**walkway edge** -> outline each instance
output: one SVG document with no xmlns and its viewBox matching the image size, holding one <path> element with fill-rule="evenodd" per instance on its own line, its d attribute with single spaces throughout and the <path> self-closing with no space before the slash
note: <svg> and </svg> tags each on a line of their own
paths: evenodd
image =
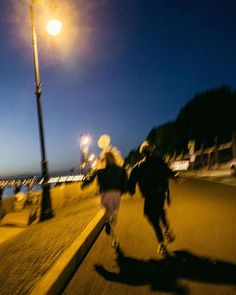
<svg viewBox="0 0 236 295">
<path fill-rule="evenodd" d="M 30 295 L 52 295 L 61 294 L 62 291 L 73 273 L 78 266 L 79 262 L 83 259 L 93 242 L 98 235 L 103 225 L 105 216 L 105 210 L 101 209 L 98 213 L 75 240 L 63 253 L 56 261 L 49 270 L 42 278 L 33 288 Z"/>
</svg>

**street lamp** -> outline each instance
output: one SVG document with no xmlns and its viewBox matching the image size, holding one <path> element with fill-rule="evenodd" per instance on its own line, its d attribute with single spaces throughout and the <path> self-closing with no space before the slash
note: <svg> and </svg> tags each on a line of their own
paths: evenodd
<svg viewBox="0 0 236 295">
<path fill-rule="evenodd" d="M 84 170 L 88 162 L 89 152 L 89 147 L 91 143 L 91 137 L 87 134 L 81 134 L 80 139 L 80 147 L 81 159 L 81 163 L 80 168 L 81 172 L 84 172 Z"/>
<path fill-rule="evenodd" d="M 53 36 L 55 36 L 59 34 L 61 30 L 62 26 L 61 22 L 55 19 L 51 19 L 53 20 L 49 20 L 47 23 L 46 29 L 49 34 Z"/>
<path fill-rule="evenodd" d="M 48 167 L 46 157 L 45 144 L 44 135 L 43 122 L 43 118 L 41 98 L 41 86 L 39 70 L 38 48 L 37 47 L 37 36 L 35 27 L 34 14 L 34 5 L 38 0 L 31 0 L 30 7 L 30 14 L 32 34 L 32 40 L 33 52 L 34 62 L 35 80 L 35 84 L 36 90 L 35 90 L 37 106 L 38 119 L 40 139 L 41 153 L 41 163 L 42 185 L 42 204 L 40 220 L 41 221 L 48 219 L 53 217 L 52 207 L 51 206 L 50 189 L 50 185 L 48 182 L 49 178 L 48 171 Z M 50 32 L 50 28 L 52 28 L 54 23 L 54 28 L 57 27 L 56 33 L 59 33 L 59 28 L 61 28 L 61 25 L 59 25 L 59 22 L 54 20 L 55 21 L 47 26 L 47 31 Z"/>
</svg>

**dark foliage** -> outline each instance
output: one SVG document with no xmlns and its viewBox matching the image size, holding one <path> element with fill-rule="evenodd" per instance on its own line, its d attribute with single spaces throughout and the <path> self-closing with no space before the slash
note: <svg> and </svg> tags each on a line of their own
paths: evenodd
<svg viewBox="0 0 236 295">
<path fill-rule="evenodd" d="M 175 121 L 168 122 L 162 125 L 152 128 L 146 139 L 155 145 L 156 149 L 161 156 L 168 154 L 172 155 L 175 154 L 186 153 L 188 149 L 188 142 L 191 140 L 195 140 L 195 148 L 198 149 L 202 146 L 208 147 L 214 145 L 216 140 L 220 143 L 228 142 L 232 140 L 232 135 L 236 130 L 236 92 L 231 90 L 231 88 L 227 86 L 223 86 L 216 89 L 212 89 L 205 92 L 196 94 L 180 111 Z M 132 166 L 142 158 L 137 149 L 131 151 L 125 160 L 125 164 L 129 164 Z"/>
<path fill-rule="evenodd" d="M 185 145 L 189 139 L 194 139 L 199 146 L 202 143 L 209 146 L 213 144 L 216 137 L 217 137 L 219 142 L 231 141 L 232 134 L 236 129 L 236 121 L 235 117 L 236 103 L 236 92 L 232 92 L 229 87 L 224 86 L 220 88 L 210 90 L 204 93 L 198 94 L 188 103 L 185 106 L 179 113 L 175 122 L 179 130 L 182 130 L 182 141 Z"/>
<path fill-rule="evenodd" d="M 236 128 L 235 109 L 236 111 L 236 92 L 233 92 L 228 86 L 223 86 L 217 89 L 214 89 L 198 94 L 181 109 L 175 121 L 173 122 L 169 122 L 160 126 L 153 128 L 146 138 L 151 141 L 155 145 L 162 155 L 169 153 L 170 154 L 183 152 L 187 152 L 187 145 L 189 141 L 194 139 L 196 143 L 196 147 L 200 148 L 201 144 L 208 146 L 213 145 L 216 139 L 221 143 L 229 141 L 232 139 L 232 135 Z"/>
</svg>

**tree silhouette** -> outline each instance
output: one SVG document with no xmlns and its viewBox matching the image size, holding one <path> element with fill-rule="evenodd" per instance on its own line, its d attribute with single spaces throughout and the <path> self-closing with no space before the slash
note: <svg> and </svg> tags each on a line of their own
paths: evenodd
<svg viewBox="0 0 236 295">
<path fill-rule="evenodd" d="M 235 111 L 236 109 L 236 92 L 234 92 L 227 86 L 223 86 L 216 89 L 212 89 L 202 93 L 196 94 L 180 111 L 175 121 L 166 123 L 157 127 L 152 128 L 147 137 L 148 140 L 156 146 L 161 155 L 170 154 L 175 152 L 179 153 L 182 151 L 187 152 L 187 145 L 190 140 L 194 139 L 196 143 L 196 147 L 199 148 L 203 142 L 207 146 L 213 145 L 216 138 L 218 139 L 218 142 L 223 142 L 230 141 L 233 133 L 236 129 Z"/>
<path fill-rule="evenodd" d="M 184 145 L 191 139 L 195 139 L 198 146 L 203 142 L 207 145 L 212 145 L 216 136 L 219 142 L 231 141 L 232 134 L 236 129 L 235 111 L 236 109 L 236 92 L 233 92 L 228 86 L 223 86 L 217 89 L 212 89 L 203 93 L 198 94 L 189 102 L 183 107 L 179 113 L 175 122 L 179 130 L 182 130 L 183 137 L 182 141 Z"/>
<path fill-rule="evenodd" d="M 231 141 L 233 132 L 236 132 L 236 91 L 232 91 L 229 86 L 222 86 L 215 89 L 211 89 L 201 93 L 197 93 L 180 111 L 175 121 L 171 121 L 156 127 L 153 127 L 148 134 L 146 139 L 155 145 L 156 149 L 161 156 L 168 154 L 170 155 L 184 153 L 188 152 L 188 142 L 191 140 L 195 140 L 196 148 L 200 148 L 203 143 L 205 147 L 214 145 L 216 139 L 220 143 Z M 140 160 L 140 155 L 137 148 L 137 150 L 132 150 L 126 158 L 125 163 L 133 166 L 136 162 Z"/>
</svg>

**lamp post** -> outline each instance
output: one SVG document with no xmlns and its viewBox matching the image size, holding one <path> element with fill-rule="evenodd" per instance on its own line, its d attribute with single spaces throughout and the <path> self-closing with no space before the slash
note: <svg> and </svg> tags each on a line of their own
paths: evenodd
<svg viewBox="0 0 236 295">
<path fill-rule="evenodd" d="M 48 173 L 48 165 L 46 157 L 45 143 L 44 134 L 43 121 L 43 117 L 41 97 L 41 86 L 39 70 L 38 48 L 37 45 L 37 37 L 34 18 L 34 5 L 38 0 L 31 0 L 30 7 L 30 14 L 32 34 L 32 41 L 33 51 L 34 63 L 35 81 L 35 85 L 36 89 L 35 89 L 37 108 L 38 117 L 39 131 L 40 138 L 41 154 L 41 165 L 42 187 L 42 204 L 40 220 L 41 221 L 48 219 L 53 217 L 53 214 L 51 205 L 50 190 L 50 186 L 48 183 L 49 176 Z"/>
</svg>

